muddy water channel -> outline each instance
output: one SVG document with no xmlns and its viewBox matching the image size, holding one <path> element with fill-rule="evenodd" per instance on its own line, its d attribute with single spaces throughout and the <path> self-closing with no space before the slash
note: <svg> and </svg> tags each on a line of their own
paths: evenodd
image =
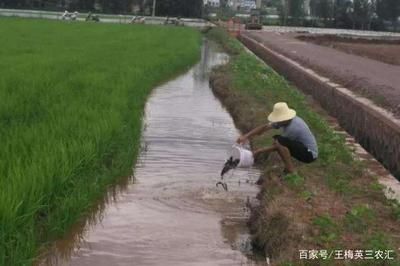
<svg viewBox="0 0 400 266">
<path fill-rule="evenodd" d="M 208 83 L 208 75 L 212 67 L 228 60 L 227 55 L 219 52 L 211 43 L 205 41 L 202 48 L 202 54 L 200 62 L 186 73 L 155 89 L 149 99 L 146 108 L 141 152 L 134 171 L 134 177 L 127 179 L 125 185 L 119 186 L 118 192 L 110 193 L 108 198 L 84 225 L 78 225 L 68 237 L 56 243 L 43 265 L 170 265 L 257 265 L 252 259 L 245 222 L 248 216 L 247 201 L 254 199 L 258 189 L 254 184 L 259 174 L 256 169 L 237 170 L 227 174 L 228 192 L 215 185 L 229 149 L 239 134 L 230 116 L 213 95 Z"/>
</svg>

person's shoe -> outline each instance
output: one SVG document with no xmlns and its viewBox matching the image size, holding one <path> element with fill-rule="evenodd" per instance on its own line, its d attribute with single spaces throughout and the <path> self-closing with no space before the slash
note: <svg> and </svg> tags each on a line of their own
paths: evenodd
<svg viewBox="0 0 400 266">
<path fill-rule="evenodd" d="M 257 180 L 255 184 L 258 185 L 262 185 L 264 182 L 264 178 L 260 176 L 258 180 Z"/>
<path fill-rule="evenodd" d="M 281 174 L 279 175 L 281 179 L 283 179 L 287 176 L 292 174 L 296 174 L 296 171 L 292 171 L 292 172 L 289 171 L 285 168 Z"/>
</svg>

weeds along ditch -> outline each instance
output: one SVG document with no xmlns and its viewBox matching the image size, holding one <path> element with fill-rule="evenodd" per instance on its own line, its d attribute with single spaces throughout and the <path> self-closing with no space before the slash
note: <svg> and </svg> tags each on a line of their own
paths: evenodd
<svg viewBox="0 0 400 266">
<path fill-rule="evenodd" d="M 231 56 L 230 63 L 214 70 L 210 82 L 214 92 L 220 99 L 231 114 L 238 128 L 246 132 L 258 125 L 266 123 L 268 114 L 276 102 L 285 101 L 307 122 L 317 138 L 320 154 L 317 161 L 308 165 L 297 163 L 297 173 L 282 178 L 283 166 L 275 155 L 266 159 L 261 158 L 258 163 L 263 172 L 261 190 L 258 196 L 261 204 L 252 208 L 249 224 L 252 237 L 253 247 L 269 258 L 274 265 L 309 265 L 310 261 L 299 261 L 299 250 L 327 250 L 332 251 L 336 249 L 349 250 L 393 250 L 393 260 L 365 261 L 364 265 L 398 265 L 396 252 L 400 244 L 398 224 L 400 220 L 400 204 L 386 199 L 376 176 L 372 176 L 365 170 L 369 167 L 363 162 L 354 159 L 350 150 L 346 145 L 344 137 L 335 133 L 326 120 L 327 114 L 272 69 L 247 52 L 237 40 L 232 38 L 222 28 L 215 28 L 208 33 L 209 38 L 217 40 Z M 272 143 L 272 136 L 278 132 L 274 131 L 254 140 L 252 146 L 258 148 Z M 337 260 L 325 260 L 320 258 L 312 261 L 311 265 L 336 265 Z"/>
<path fill-rule="evenodd" d="M 30 265 L 37 254 L 40 246 L 62 235 L 118 177 L 131 176 L 133 163 L 139 149 L 143 110 L 149 93 L 157 84 L 186 69 L 197 61 L 200 53 L 201 34 L 193 29 L 155 26 L 70 23 L 40 20 L 0 18 L 0 137 L 1 141 L 0 164 L 0 265 Z"/>
</svg>

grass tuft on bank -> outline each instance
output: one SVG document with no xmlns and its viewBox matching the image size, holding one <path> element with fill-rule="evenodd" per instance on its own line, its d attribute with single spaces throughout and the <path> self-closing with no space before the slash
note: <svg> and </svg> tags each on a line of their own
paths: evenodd
<svg viewBox="0 0 400 266">
<path fill-rule="evenodd" d="M 117 178 L 131 175 L 132 167 L 139 149 L 143 112 L 147 97 L 152 88 L 169 78 L 186 69 L 198 60 L 200 48 L 200 35 L 197 31 L 186 28 L 168 28 L 156 26 L 73 23 L 54 21 L 0 18 L 1 47 L 0 52 L 0 135 L 1 143 L 0 170 L 0 265 L 30 265 L 40 246 L 60 236 L 88 210 L 95 200 L 103 195 L 109 185 L 115 182 Z"/>
<path fill-rule="evenodd" d="M 319 157 L 317 161 L 308 165 L 296 162 L 298 173 L 282 178 L 283 165 L 276 155 L 259 160 L 259 165 L 263 171 L 262 176 L 263 183 L 259 195 L 260 205 L 253 208 L 249 224 L 253 240 L 253 247 L 271 259 L 274 265 L 335 265 L 336 261 L 332 259 L 299 260 L 299 250 L 369 250 L 392 250 L 393 260 L 382 260 L 362 261 L 363 265 L 397 265 L 398 261 L 397 249 L 400 245 L 400 236 L 398 204 L 387 200 L 376 178 L 367 173 L 366 166 L 360 161 L 354 159 L 350 150 L 345 144 L 344 137 L 335 133 L 327 121 L 328 115 L 314 102 L 288 83 L 285 79 L 245 50 L 237 40 L 231 37 L 222 28 L 215 28 L 208 33 L 209 37 L 219 42 L 231 55 L 231 61 L 226 65 L 215 69 L 211 78 L 211 84 L 214 91 L 232 115 L 238 128 L 246 132 L 258 125 L 267 123 L 267 115 L 272 109 L 274 103 L 284 101 L 306 121 L 315 134 L 319 147 Z M 254 140 L 251 145 L 258 148 L 272 143 L 272 136 L 278 132 L 273 131 Z"/>
</svg>

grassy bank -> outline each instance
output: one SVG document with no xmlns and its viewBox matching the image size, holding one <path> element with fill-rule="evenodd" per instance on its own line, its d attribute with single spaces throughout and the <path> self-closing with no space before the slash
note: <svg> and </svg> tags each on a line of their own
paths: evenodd
<svg viewBox="0 0 400 266">
<path fill-rule="evenodd" d="M 139 147 L 142 115 L 148 94 L 153 87 L 195 63 L 199 57 L 200 45 L 200 34 L 192 29 L 170 27 L 72 23 L 36 20 L 0 19 L 1 48 L 0 53 L 0 137 L 1 141 L 0 164 L 0 265 L 29 265 L 37 254 L 39 246 L 63 234 L 117 178 L 129 175 Z"/>
<path fill-rule="evenodd" d="M 285 101 L 307 122 L 316 136 L 321 156 L 316 162 L 308 165 L 297 163 L 298 173 L 282 177 L 283 166 L 278 157 L 260 158 L 259 164 L 263 171 L 262 178 L 263 182 L 259 195 L 260 205 L 252 209 L 252 216 L 249 223 L 255 248 L 271 259 L 273 265 L 317 265 L 354 264 L 355 260 L 334 260 L 336 250 L 373 250 L 374 255 L 379 250 L 394 250 L 390 253 L 394 260 L 356 260 L 361 265 L 398 265 L 397 249 L 400 245 L 400 230 L 398 226 L 400 219 L 400 205 L 386 199 L 376 177 L 370 175 L 366 170 L 366 166 L 360 161 L 353 159 L 351 152 L 345 144 L 344 138 L 333 131 L 327 121 L 327 115 L 315 104 L 270 68 L 245 51 L 238 41 L 229 37 L 222 29 L 213 29 L 208 35 L 219 42 L 232 56 L 229 64 L 215 70 L 211 79 L 213 90 L 231 113 L 237 126 L 244 132 L 267 122 L 267 116 L 275 102 Z M 299 260 L 300 250 L 326 250 L 334 255 L 329 259 L 323 259 L 322 254 L 316 260 Z M 252 146 L 258 148 L 272 143 L 271 135 L 278 133 L 274 131 L 254 139 Z"/>
</svg>

